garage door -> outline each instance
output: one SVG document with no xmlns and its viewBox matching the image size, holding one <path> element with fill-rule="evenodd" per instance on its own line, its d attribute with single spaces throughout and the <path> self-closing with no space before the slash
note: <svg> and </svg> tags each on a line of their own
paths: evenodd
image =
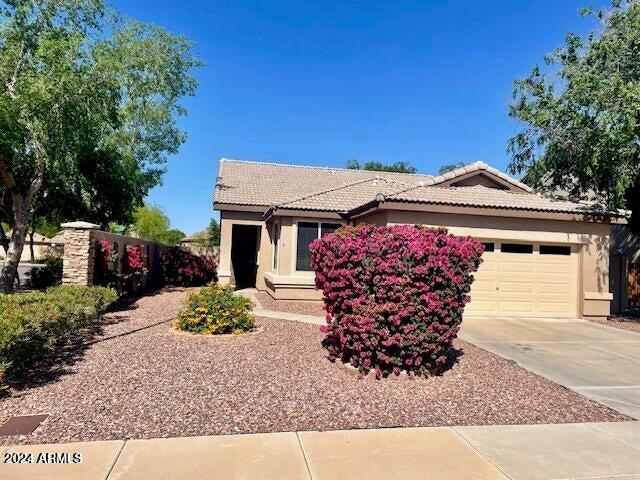
<svg viewBox="0 0 640 480">
<path fill-rule="evenodd" d="M 485 243 L 484 261 L 475 276 L 471 291 L 471 300 L 465 308 L 465 316 L 496 316 L 573 317 L 577 316 L 578 252 L 576 246 L 562 245 L 546 245 L 502 242 L 496 241 Z"/>
</svg>

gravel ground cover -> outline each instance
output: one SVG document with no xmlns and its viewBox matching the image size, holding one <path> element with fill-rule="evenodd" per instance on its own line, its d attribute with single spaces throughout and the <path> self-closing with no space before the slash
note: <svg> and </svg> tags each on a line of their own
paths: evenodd
<svg viewBox="0 0 640 480">
<path fill-rule="evenodd" d="M 275 300 L 267 292 L 257 292 L 256 295 L 263 308 L 270 310 L 293 313 L 319 316 L 323 316 L 327 313 L 324 310 L 322 301 L 309 301 L 301 302 L 295 301 Z"/>
<path fill-rule="evenodd" d="M 1 444 L 39 443 L 283 431 L 417 426 L 553 423 L 627 420 L 625 416 L 529 372 L 518 366 L 462 341 L 456 341 L 459 357 L 453 366 L 440 377 L 376 380 L 370 376 L 362 379 L 338 365 L 329 362 L 320 344 L 322 337 L 317 326 L 282 320 L 258 318 L 256 324 L 264 330 L 254 335 L 221 338 L 177 334 L 169 325 L 187 291 L 172 290 L 140 299 L 128 308 L 108 314 L 101 328 L 75 350 L 67 352 L 66 361 L 49 371 L 44 367 L 13 386 L 9 396 L 0 399 L 0 422 L 13 415 L 50 413 L 50 417 L 30 436 L 0 437 Z"/>
<path fill-rule="evenodd" d="M 608 320 L 596 322 L 604 325 L 633 332 L 640 333 L 640 315 L 612 315 Z"/>
</svg>

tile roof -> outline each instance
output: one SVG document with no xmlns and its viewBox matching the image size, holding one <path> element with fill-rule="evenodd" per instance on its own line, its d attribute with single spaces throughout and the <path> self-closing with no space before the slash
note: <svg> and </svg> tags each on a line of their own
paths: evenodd
<svg viewBox="0 0 640 480">
<path fill-rule="evenodd" d="M 300 166 L 221 159 L 213 203 L 264 207 L 270 211 L 281 209 L 325 211 L 346 213 L 375 201 L 399 202 L 554 212 L 561 213 L 584 213 L 596 210 L 587 204 L 549 198 L 535 193 L 530 187 L 482 162 L 477 162 L 436 177 L 425 175 Z M 503 180 L 516 187 L 516 191 L 482 186 L 445 186 L 440 184 L 475 171 L 484 171 Z"/>
<path fill-rule="evenodd" d="M 214 197 L 214 203 L 250 205 L 268 207 L 297 199 L 307 194 L 325 191 L 352 184 L 363 180 L 381 178 L 413 184 L 421 182 L 433 182 L 433 177 L 429 175 L 418 175 L 346 169 L 299 166 L 225 159 L 223 158 L 220 163 Z"/>
<path fill-rule="evenodd" d="M 411 203 L 434 204 L 488 208 L 505 208 L 519 210 L 558 212 L 581 212 L 594 211 L 588 204 L 574 202 L 563 200 L 558 200 L 531 193 L 520 193 L 481 186 L 455 187 L 442 187 L 432 186 L 430 187 L 421 187 L 386 197 L 385 200 Z"/>
<path fill-rule="evenodd" d="M 378 195 L 387 196 L 417 187 L 416 185 L 402 182 L 399 182 L 379 177 L 375 177 L 325 191 L 312 194 L 287 202 L 277 205 L 278 208 L 343 212 L 347 212 L 375 200 Z"/>
</svg>

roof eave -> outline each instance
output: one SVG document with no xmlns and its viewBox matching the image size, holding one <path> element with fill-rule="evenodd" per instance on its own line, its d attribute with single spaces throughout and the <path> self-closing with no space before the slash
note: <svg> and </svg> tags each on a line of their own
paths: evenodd
<svg viewBox="0 0 640 480">
<path fill-rule="evenodd" d="M 474 215 L 500 216 L 511 217 L 516 211 L 519 216 L 528 216 L 532 218 L 539 218 L 570 221 L 577 221 L 599 223 L 626 224 L 627 220 L 618 213 L 597 211 L 568 211 L 530 208 L 508 207 L 502 207 L 482 205 L 473 205 L 451 202 L 445 202 L 423 201 L 403 199 L 388 199 L 380 204 L 379 208 L 384 209 L 399 210 L 407 208 L 407 205 L 413 205 L 413 210 L 436 211 L 447 209 L 460 209 L 465 211 L 459 213 Z"/>
</svg>

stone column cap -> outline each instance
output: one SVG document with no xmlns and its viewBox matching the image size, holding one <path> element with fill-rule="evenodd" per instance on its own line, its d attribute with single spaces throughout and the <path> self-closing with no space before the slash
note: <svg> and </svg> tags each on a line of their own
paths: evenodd
<svg viewBox="0 0 640 480">
<path fill-rule="evenodd" d="M 74 222 L 69 222 L 61 224 L 62 229 L 98 229 L 99 225 L 87 222 L 81 221 L 76 221 Z"/>
</svg>

